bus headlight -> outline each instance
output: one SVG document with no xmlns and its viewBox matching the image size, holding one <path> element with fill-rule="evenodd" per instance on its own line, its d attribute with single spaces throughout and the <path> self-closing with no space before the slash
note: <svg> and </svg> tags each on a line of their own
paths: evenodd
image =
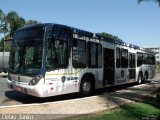
<svg viewBox="0 0 160 120">
<path fill-rule="evenodd" d="M 29 83 L 29 85 L 36 85 L 40 80 L 43 76 L 41 74 L 40 76 L 36 76 L 33 78 L 32 79 Z"/>
</svg>

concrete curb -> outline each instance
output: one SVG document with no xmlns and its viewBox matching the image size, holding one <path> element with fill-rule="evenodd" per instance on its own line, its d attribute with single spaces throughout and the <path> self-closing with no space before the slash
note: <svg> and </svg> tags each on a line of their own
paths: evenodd
<svg viewBox="0 0 160 120">
<path fill-rule="evenodd" d="M 61 103 L 72 101 L 74 101 L 85 100 L 89 98 L 94 98 L 99 96 L 92 96 L 90 97 L 80 98 L 67 100 L 61 101 L 52 102 L 42 103 L 36 103 L 32 104 L 34 103 L 30 104 L 27 104 L 23 105 L 25 104 L 20 105 L 16 105 L 4 106 L 0 106 L 0 109 L 9 108 L 13 108 L 17 107 L 15 108 L 20 107 L 24 107 L 33 106 L 46 105 L 52 104 Z"/>
<path fill-rule="evenodd" d="M 100 111 L 102 111 L 116 108 L 122 105 L 130 103 L 132 103 L 135 101 L 128 100 L 123 98 L 111 96 L 109 95 L 99 95 L 97 96 L 93 96 L 84 98 L 80 98 L 76 99 L 68 100 L 53 102 L 37 104 L 18 105 L 10 106 L 1 106 L 0 109 L 0 113 L 3 114 L 51 114 L 58 115 L 62 116 L 59 114 L 67 115 L 67 117 L 71 115 L 75 116 L 76 115 L 91 114 Z"/>
</svg>

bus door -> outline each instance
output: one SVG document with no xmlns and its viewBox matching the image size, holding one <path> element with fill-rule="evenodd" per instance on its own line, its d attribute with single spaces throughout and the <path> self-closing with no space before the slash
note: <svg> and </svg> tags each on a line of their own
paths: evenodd
<svg viewBox="0 0 160 120">
<path fill-rule="evenodd" d="M 108 85 L 114 84 L 114 50 L 112 49 L 104 48 L 103 51 L 104 51 L 103 54 L 103 62 L 104 60 L 103 68 L 104 66 L 103 75 L 104 79 L 103 80 L 103 84 L 104 86 L 110 84 Z"/>
<path fill-rule="evenodd" d="M 123 84 L 127 82 L 128 82 L 129 71 L 128 66 L 128 62 L 129 64 L 128 59 L 128 50 L 126 49 L 117 47 L 116 50 L 116 63 L 115 78 L 115 84 L 119 85 L 117 84 Z"/>
<path fill-rule="evenodd" d="M 129 53 L 129 82 L 135 81 L 135 71 L 136 73 L 135 64 L 135 54 L 133 53 Z"/>
</svg>

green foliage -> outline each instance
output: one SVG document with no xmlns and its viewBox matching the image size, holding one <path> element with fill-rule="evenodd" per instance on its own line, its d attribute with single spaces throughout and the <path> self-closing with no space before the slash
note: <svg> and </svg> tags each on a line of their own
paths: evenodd
<svg viewBox="0 0 160 120">
<path fill-rule="evenodd" d="M 118 36 L 115 36 L 111 34 L 104 32 L 100 33 L 97 33 L 105 37 L 111 38 L 112 39 L 119 40 Z"/>
<path fill-rule="evenodd" d="M 16 13 L 18 12 L 12 11 L 11 11 L 7 14 L 5 14 L 0 8 L 0 34 L 4 34 L 2 35 L 5 36 L 5 39 L 9 39 L 14 37 L 13 36 L 16 30 L 22 27 L 29 25 L 31 25 L 39 23 L 39 22 L 34 20 L 30 20 L 26 21 L 23 17 L 21 17 Z M 0 51 L 3 51 L 3 46 L 4 36 L 2 39 L 1 37 L 0 44 Z M 5 47 L 5 51 L 9 51 L 10 50 L 10 46 L 12 45 L 6 44 Z"/>
<path fill-rule="evenodd" d="M 5 46 L 5 52 L 6 52 L 10 51 L 11 45 L 12 44 L 8 44 L 6 45 Z"/>
<path fill-rule="evenodd" d="M 80 117 L 75 120 L 142 120 L 143 117 L 155 116 L 156 117 L 160 116 L 160 110 L 151 105 L 143 103 L 131 103 L 133 104 L 129 104 L 121 106 L 120 109 L 113 110 L 111 111 L 107 111 L 103 113 L 96 115 L 81 117 Z"/>
<path fill-rule="evenodd" d="M 39 23 L 38 21 L 34 20 L 30 20 L 26 21 L 24 18 L 19 16 L 17 12 L 13 11 L 11 11 L 7 14 L 3 13 L 3 12 L 0 8 L 0 31 L 1 35 L 2 33 L 6 34 L 7 37 L 5 38 L 13 38 L 13 36 L 16 30 L 22 27 L 29 25 L 31 25 Z"/>
<path fill-rule="evenodd" d="M 20 17 L 15 11 L 13 11 L 9 12 L 6 16 L 6 18 L 9 23 L 10 30 L 9 34 L 10 38 L 13 38 L 13 36 L 16 30 L 19 28 L 23 27 L 25 25 L 25 21 L 24 18 Z"/>
<path fill-rule="evenodd" d="M 138 0 L 138 4 L 139 3 L 147 1 L 152 1 L 158 3 L 160 7 L 160 0 Z"/>
<path fill-rule="evenodd" d="M 0 41 L 0 52 L 4 52 L 3 51 L 4 46 L 3 45 L 4 40 L 3 37 Z M 10 51 L 11 45 L 12 44 L 9 44 L 5 43 L 5 47 L 4 51 L 6 52 Z"/>
<path fill-rule="evenodd" d="M 25 26 L 34 25 L 35 24 L 39 24 L 40 22 L 33 20 L 28 20 L 27 22 L 26 20 Z"/>
</svg>

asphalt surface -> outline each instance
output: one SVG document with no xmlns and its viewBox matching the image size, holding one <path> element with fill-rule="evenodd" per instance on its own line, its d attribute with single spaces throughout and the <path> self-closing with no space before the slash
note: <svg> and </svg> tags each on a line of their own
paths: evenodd
<svg viewBox="0 0 160 120">
<path fill-rule="evenodd" d="M 10 89 L 7 86 L 7 78 L 3 77 L 0 77 L 0 106 L 18 105 L 23 104 L 41 103 L 53 102 L 58 101 L 62 101 L 71 99 L 75 99 L 79 98 L 78 94 L 69 94 L 65 95 L 57 96 L 46 98 L 39 98 L 27 95 Z M 122 86 L 111 87 L 103 89 L 97 90 L 96 91 L 93 95 L 99 95 L 103 94 L 107 92 L 108 93 L 113 93 L 117 94 L 116 91 L 126 89 L 126 88 L 136 86 L 136 85 L 134 82 L 133 84 L 121 85 Z M 157 77 L 152 80 L 148 80 L 150 81 L 145 85 L 154 84 L 152 83 L 160 84 L 159 81 L 160 83 L 160 74 L 158 74 Z"/>
</svg>

